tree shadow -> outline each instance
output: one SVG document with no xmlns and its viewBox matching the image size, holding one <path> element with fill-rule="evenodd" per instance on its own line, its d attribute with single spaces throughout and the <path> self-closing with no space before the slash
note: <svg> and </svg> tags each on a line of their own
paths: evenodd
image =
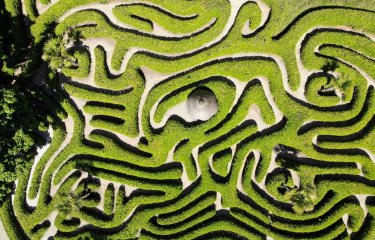
<svg viewBox="0 0 375 240">
<path fill-rule="evenodd" d="M 320 68 L 324 73 L 332 72 L 336 70 L 336 69 L 340 67 L 339 66 L 337 62 L 338 61 L 331 60 L 327 60 L 324 65 Z M 327 74 L 327 84 L 330 84 L 332 77 L 330 74 Z"/>
</svg>

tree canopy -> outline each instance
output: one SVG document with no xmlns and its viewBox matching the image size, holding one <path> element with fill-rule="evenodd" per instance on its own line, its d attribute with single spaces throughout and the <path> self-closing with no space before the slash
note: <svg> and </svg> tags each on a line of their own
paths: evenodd
<svg viewBox="0 0 375 240">
<path fill-rule="evenodd" d="M 22 22 L 22 17 L 18 13 L 16 8 L 12 13 L 9 9 L 15 7 L 6 5 L 3 0 L 0 0 L 0 20 L 1 24 L 0 33 L 0 136 L 0 206 L 9 197 L 13 190 L 15 180 L 21 176 L 28 173 L 36 153 L 37 146 L 44 144 L 46 140 L 40 135 L 40 131 L 46 131 L 47 127 L 47 115 L 37 106 L 41 101 L 41 97 L 44 94 L 32 84 L 31 77 L 24 74 L 17 74 L 17 70 L 23 72 L 22 65 L 28 60 L 23 53 L 29 44 L 27 41 L 32 41 L 19 34 L 21 29 L 26 27 Z M 22 41 L 16 41 L 15 38 L 22 38 Z"/>
<path fill-rule="evenodd" d="M 39 137 L 37 133 L 42 130 L 42 131 L 46 130 L 46 119 L 35 113 L 35 107 L 31 101 L 34 96 L 33 92 L 25 92 L 15 85 L 11 88 L 2 86 L 0 89 L 0 203 L 2 203 L 9 194 L 11 194 L 14 182 L 19 176 L 28 172 L 36 152 L 36 146 L 43 143 L 43 138 Z"/>
</svg>

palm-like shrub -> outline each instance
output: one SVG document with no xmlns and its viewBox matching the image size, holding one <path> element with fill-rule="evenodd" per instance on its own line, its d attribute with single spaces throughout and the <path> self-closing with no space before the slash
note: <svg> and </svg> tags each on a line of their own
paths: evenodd
<svg viewBox="0 0 375 240">
<path fill-rule="evenodd" d="M 351 86 L 351 80 L 345 75 L 340 76 L 336 78 L 337 77 L 332 77 L 331 75 L 327 75 L 327 83 L 321 87 L 321 91 L 324 92 L 332 92 L 339 93 L 339 97 L 341 97 L 343 101 L 344 99 L 345 101 L 345 93 L 347 89 Z M 321 68 L 322 71 L 326 73 L 329 72 L 334 72 L 339 66 L 337 62 L 338 61 L 327 61 Z"/>
<path fill-rule="evenodd" d="M 49 66 L 52 71 L 57 72 L 61 71 L 61 68 L 66 67 L 77 67 L 78 65 L 77 60 L 73 56 L 68 53 L 68 48 L 81 41 L 83 37 L 82 36 L 81 32 L 76 30 L 72 28 L 69 28 L 64 35 L 56 36 L 47 41 L 45 45 L 44 44 L 42 59 L 47 62 Z"/>
<path fill-rule="evenodd" d="M 286 192 L 284 197 L 286 201 L 290 202 L 293 206 L 293 210 L 298 214 L 301 214 L 305 212 L 309 212 L 313 210 L 315 205 L 315 201 L 317 197 L 316 193 L 316 189 L 314 185 L 312 184 L 307 184 L 306 186 L 302 186 L 300 189 L 294 188 Z"/>
<path fill-rule="evenodd" d="M 57 194 L 55 207 L 59 212 L 61 214 L 67 219 L 71 219 L 75 214 L 75 213 L 79 212 L 80 208 L 83 206 L 82 197 L 71 192 L 70 193 L 64 192 L 62 193 Z"/>
<path fill-rule="evenodd" d="M 49 66 L 52 70 L 56 71 L 64 65 L 64 59 L 61 52 L 62 52 L 62 44 L 59 38 L 51 38 L 45 45 L 43 51 L 42 59 L 47 62 Z"/>
</svg>

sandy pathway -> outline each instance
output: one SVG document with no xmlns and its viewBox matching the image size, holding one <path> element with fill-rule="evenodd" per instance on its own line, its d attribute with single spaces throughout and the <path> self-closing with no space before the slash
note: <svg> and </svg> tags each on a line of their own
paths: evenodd
<svg viewBox="0 0 375 240">
<path fill-rule="evenodd" d="M 0 217 L 0 234 L 1 240 L 10 240 L 10 239 L 6 231 L 2 221 Z"/>
</svg>

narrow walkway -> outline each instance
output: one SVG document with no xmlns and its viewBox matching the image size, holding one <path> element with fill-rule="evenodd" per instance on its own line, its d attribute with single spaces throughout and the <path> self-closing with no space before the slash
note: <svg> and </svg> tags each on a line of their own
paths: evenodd
<svg viewBox="0 0 375 240">
<path fill-rule="evenodd" d="M 0 217 L 0 239 L 3 240 L 10 240 L 10 239 L 6 231 L 2 221 Z"/>
</svg>

